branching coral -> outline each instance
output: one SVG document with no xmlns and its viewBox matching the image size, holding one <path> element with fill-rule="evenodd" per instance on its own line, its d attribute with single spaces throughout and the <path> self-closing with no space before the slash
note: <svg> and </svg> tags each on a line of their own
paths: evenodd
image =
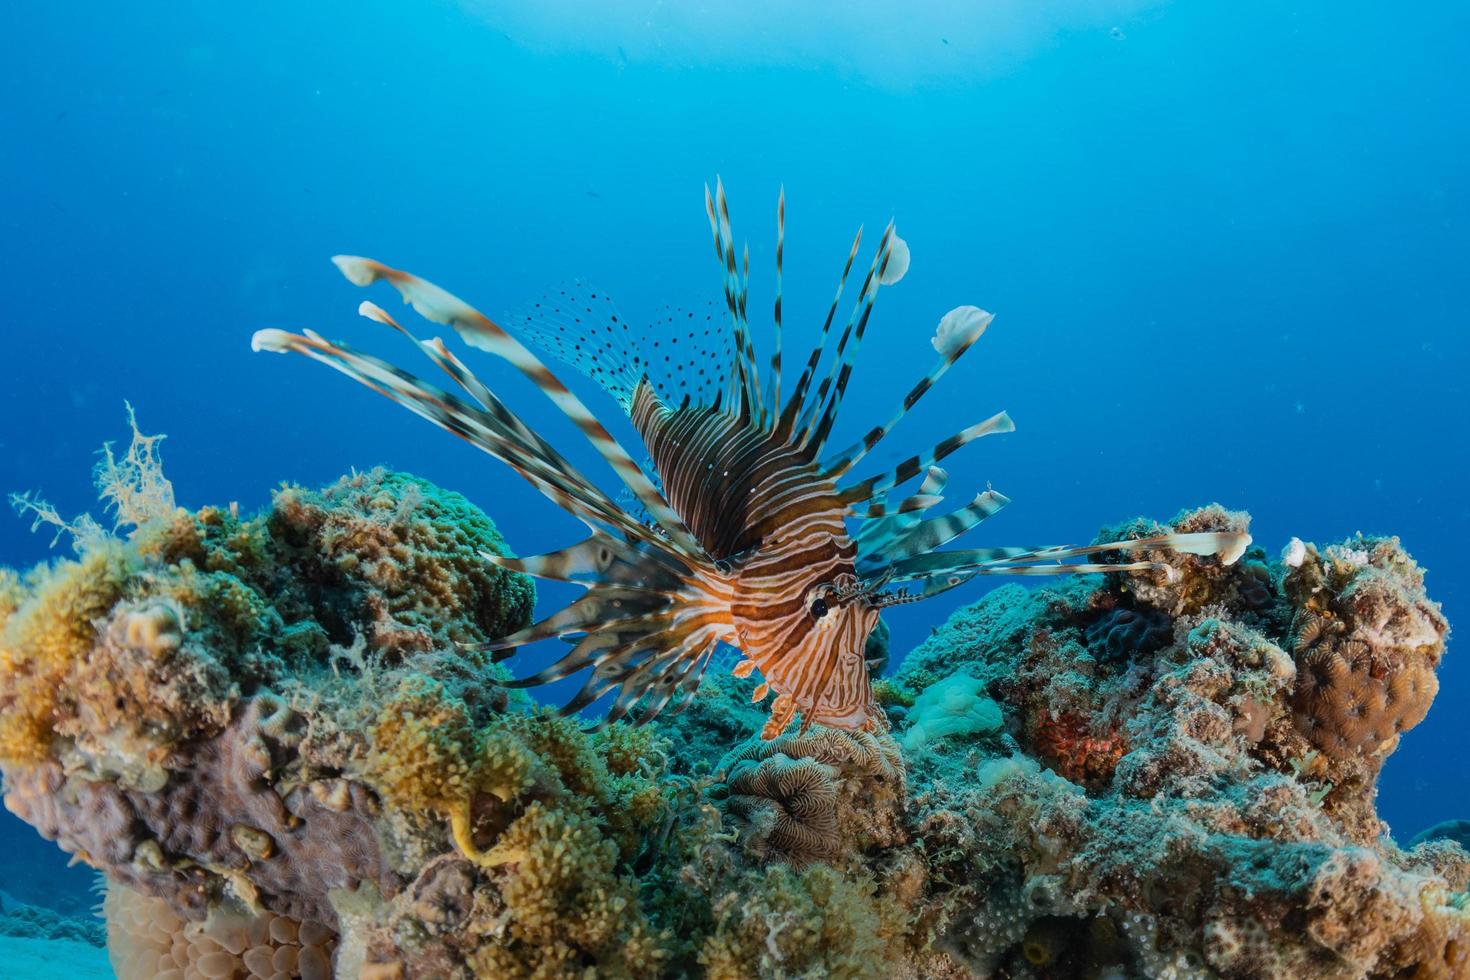
<svg viewBox="0 0 1470 980">
<path fill-rule="evenodd" d="M 144 435 L 138 428 L 133 406 L 125 404 L 132 436 L 128 450 L 120 459 L 115 456 L 110 443 L 104 444 L 99 461 L 94 472 L 94 482 L 107 509 L 112 513 L 115 529 L 126 527 L 140 528 L 171 515 L 176 507 L 172 483 L 164 476 L 158 445 L 166 435 Z"/>
<path fill-rule="evenodd" d="M 478 976 L 511 977 L 564 975 L 589 962 L 601 964 L 601 975 L 651 976 L 657 973 L 663 943 L 654 935 L 639 909 L 635 881 L 617 874 L 618 847 L 603 835 L 594 818 L 534 803 L 501 835 L 488 857 L 491 864 L 511 866 L 499 891 L 507 923 L 506 941 L 481 945 L 472 962 Z"/>
</svg>

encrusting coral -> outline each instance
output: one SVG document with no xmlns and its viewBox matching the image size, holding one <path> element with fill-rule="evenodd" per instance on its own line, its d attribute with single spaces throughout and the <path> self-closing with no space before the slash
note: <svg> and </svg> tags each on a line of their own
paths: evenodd
<svg viewBox="0 0 1470 980">
<path fill-rule="evenodd" d="M 947 861 L 931 867 L 955 888 L 932 893 L 956 954 L 979 975 L 1085 975 L 1100 969 L 1147 976 L 1458 977 L 1470 970 L 1470 919 L 1465 912 L 1470 860 L 1459 848 L 1398 850 L 1373 812 L 1374 777 L 1400 732 L 1423 716 L 1418 699 L 1433 686 L 1425 676 L 1386 699 L 1404 712 L 1381 736 L 1342 739 L 1329 755 L 1311 737 L 1322 726 L 1338 733 L 1364 713 L 1341 699 L 1318 696 L 1315 679 L 1304 678 L 1301 623 L 1331 610 L 1335 635 L 1366 646 L 1367 675 L 1387 687 L 1406 672 L 1432 672 L 1444 650 L 1445 620 L 1423 593 L 1423 574 L 1393 539 L 1357 539 L 1324 551 L 1346 556 L 1324 570 L 1308 547 L 1298 563 L 1268 566 L 1258 553 L 1228 570 L 1176 559 L 1174 583 L 1153 571 L 1111 580 L 1079 580 L 1033 591 L 1001 588 L 958 615 L 906 660 L 897 680 L 915 688 L 958 668 L 984 680 L 1006 715 L 1010 757 L 980 759 L 977 777 L 963 777 L 971 757 L 928 760 L 914 772 L 921 792 L 909 819 Z M 1121 661 L 1110 631 L 1093 626 L 1122 607 L 1170 619 L 1171 639 L 1134 644 Z M 1239 522 L 1242 516 L 1208 507 L 1180 517 L 1172 527 L 1193 529 Z M 1269 603 L 1262 604 L 1255 566 L 1270 567 Z M 1146 533 L 1154 524 L 1137 522 L 1106 534 Z M 1321 712 L 1320 724 L 1303 724 L 1303 710 Z"/>
<path fill-rule="evenodd" d="M 1323 549 L 1295 544 L 1279 563 L 1254 550 L 1230 567 L 1192 555 L 1158 554 L 1170 569 L 994 590 L 934 632 L 877 690 L 894 730 L 883 735 L 818 727 L 761 742 L 750 680 L 714 672 L 687 712 L 644 728 L 586 729 L 497 684 L 507 676 L 478 645 L 529 620 L 533 589 L 479 557 L 506 550 L 492 522 L 465 500 L 413 477 L 374 469 L 317 492 L 287 486 L 255 517 L 220 508 L 134 510 L 127 537 L 88 536 L 76 556 L 21 575 L 0 572 L 0 762 L 9 808 L 106 876 L 110 955 L 120 978 L 817 977 L 1462 977 L 1470 974 L 1470 857 L 1448 832 L 1401 851 L 1373 811 L 1377 771 L 1431 701 L 1447 629 L 1418 568 L 1393 538 L 1359 538 Z M 1213 506 L 1179 516 L 1170 530 L 1244 529 L 1246 516 Z M 1139 520 L 1103 532 L 1102 541 L 1159 532 L 1161 525 Z"/>
</svg>

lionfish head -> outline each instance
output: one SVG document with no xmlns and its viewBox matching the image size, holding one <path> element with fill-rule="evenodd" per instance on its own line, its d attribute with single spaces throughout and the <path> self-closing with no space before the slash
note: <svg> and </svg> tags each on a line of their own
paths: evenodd
<svg viewBox="0 0 1470 980">
<path fill-rule="evenodd" d="M 819 671 L 825 675 L 825 683 L 811 687 L 821 692 L 813 705 L 802 705 L 804 717 L 809 721 L 847 729 L 886 727 L 884 718 L 873 699 L 866 656 L 867 639 L 877 625 L 880 609 L 877 595 L 862 585 L 854 575 L 843 573 L 828 581 L 810 583 L 804 594 L 803 609 L 796 627 L 797 640 L 786 661 L 799 671 Z"/>
</svg>

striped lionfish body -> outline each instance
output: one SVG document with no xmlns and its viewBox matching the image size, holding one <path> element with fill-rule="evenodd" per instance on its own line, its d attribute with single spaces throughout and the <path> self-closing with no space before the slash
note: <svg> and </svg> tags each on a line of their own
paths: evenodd
<svg viewBox="0 0 1470 980">
<path fill-rule="evenodd" d="M 565 289 L 527 309 L 511 332 L 432 283 L 366 258 L 338 256 L 335 264 L 357 286 L 386 280 L 426 320 L 450 326 L 470 345 L 503 358 L 533 381 L 585 436 L 636 501 L 637 515 L 604 492 L 508 407 L 438 339 L 419 341 L 380 308 L 364 301 L 358 312 L 405 334 L 459 389 L 448 391 L 384 361 L 314 334 L 260 330 L 254 348 L 298 352 L 340 370 L 501 460 L 589 528 L 587 539 L 561 550 L 529 558 L 484 557 L 505 568 L 585 587 L 585 594 L 545 619 L 490 645 L 500 658 L 537 639 L 564 637 L 573 649 L 545 670 L 511 683 L 528 687 L 588 671 L 582 687 L 564 710 L 572 713 L 615 691 L 608 720 L 649 721 L 667 707 L 688 703 L 721 642 L 742 651 L 736 674 L 760 673 L 757 701 L 776 693 L 763 737 L 775 737 L 794 719 L 849 729 L 881 729 L 885 724 L 873 698 L 863 649 L 883 607 L 936 595 L 978 576 L 1106 572 L 1168 567 L 1148 560 L 1099 561 L 1101 554 L 1173 549 L 1235 561 L 1250 539 L 1235 533 L 1177 534 L 1084 547 L 939 549 L 1006 506 L 1007 498 L 989 489 L 951 513 L 933 514 L 948 477 L 937 463 L 972 440 L 1014 429 L 1002 412 L 876 475 L 852 481 L 847 476 L 983 333 L 991 317 L 970 306 L 946 315 L 933 342 L 941 356 L 892 416 L 847 449 L 828 454 L 827 443 L 879 290 L 900 280 L 909 263 L 907 245 L 886 227 L 840 334 L 833 327 L 863 236 L 855 237 L 815 345 L 784 400 L 781 367 L 784 193 L 778 203 L 773 351 L 765 373 L 758 364 L 748 318 L 749 250 L 737 261 L 723 188 L 718 184 L 705 207 L 724 279 L 725 328 L 691 314 L 672 314 L 655 329 L 635 334 L 602 294 Z M 640 466 L 596 417 L 515 334 L 590 377 L 626 411 L 649 452 L 652 473 Z M 918 478 L 916 491 L 898 497 L 896 488 Z"/>
</svg>

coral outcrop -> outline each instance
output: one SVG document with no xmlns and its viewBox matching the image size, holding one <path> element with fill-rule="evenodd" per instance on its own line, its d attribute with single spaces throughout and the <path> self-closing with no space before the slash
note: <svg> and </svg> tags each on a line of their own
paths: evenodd
<svg viewBox="0 0 1470 980">
<path fill-rule="evenodd" d="M 1189 556 L 1161 556 L 1173 570 L 1069 581 L 1032 591 L 1003 587 L 957 615 L 905 661 L 897 681 L 917 690 L 958 669 L 982 679 L 1006 716 L 1010 753 L 933 759 L 920 767 L 913 831 L 951 858 L 930 867 L 954 887 L 930 892 L 949 950 L 980 976 L 1082 976 L 1110 970 L 1119 975 L 1259 977 L 1459 977 L 1470 975 L 1470 917 L 1465 890 L 1470 858 L 1453 844 L 1426 845 L 1406 854 L 1393 844 L 1374 811 L 1374 779 L 1401 734 L 1423 717 L 1448 628 L 1423 589 L 1423 574 L 1394 539 L 1359 538 L 1321 550 L 1306 545 L 1275 565 L 1255 551 L 1234 567 L 1213 566 Z M 1175 530 L 1241 526 L 1242 516 L 1210 507 L 1177 518 Z M 1159 525 L 1135 521 L 1102 537 L 1149 533 Z M 1347 664 L 1319 679 L 1324 647 Z"/>
<path fill-rule="evenodd" d="M 287 486 L 255 517 L 215 508 L 140 511 L 128 537 L 90 537 L 76 558 L 0 579 L 0 763 L 9 808 L 105 876 L 109 953 L 120 978 L 137 978 L 806 977 L 944 978 L 1193 977 L 1455 978 L 1470 975 L 1470 860 L 1454 827 L 1400 850 L 1374 812 L 1375 780 L 1384 760 L 1429 708 L 1448 627 L 1396 539 L 1362 537 L 1322 548 L 1296 543 L 1279 562 L 1255 549 L 1233 565 L 1191 555 L 1156 554 L 1168 569 L 1000 588 L 956 614 L 878 686 L 893 731 L 855 734 L 817 727 L 762 742 L 750 682 L 718 663 L 688 711 L 644 728 L 589 729 L 510 692 L 480 643 L 529 621 L 533 589 L 479 557 L 506 549 L 492 522 L 465 500 L 414 478 L 377 469 L 316 492 Z M 1245 527 L 1245 515 L 1208 506 L 1165 525 L 1139 520 L 1104 531 L 1102 538 Z"/>
</svg>

